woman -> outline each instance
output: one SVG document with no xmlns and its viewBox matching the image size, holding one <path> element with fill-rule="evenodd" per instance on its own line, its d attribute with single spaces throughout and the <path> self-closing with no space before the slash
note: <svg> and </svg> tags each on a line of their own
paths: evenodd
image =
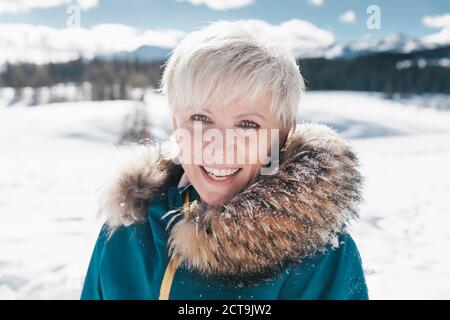
<svg viewBox="0 0 450 320">
<path fill-rule="evenodd" d="M 296 110 L 305 85 L 293 56 L 247 30 L 243 21 L 231 22 L 220 21 L 190 33 L 174 50 L 165 67 L 161 89 L 167 96 L 173 116 L 174 140 L 162 150 L 155 145 L 136 147 L 135 155 L 103 190 L 101 210 L 107 217 L 95 246 L 82 292 L 81 299 L 368 299 L 368 294 L 358 249 L 346 230 L 349 222 L 358 216 L 357 205 L 360 201 L 362 178 L 357 169 L 357 159 L 349 144 L 330 128 L 317 124 L 296 124 Z M 175 159 L 168 151 L 174 144 L 180 151 Z"/>
</svg>

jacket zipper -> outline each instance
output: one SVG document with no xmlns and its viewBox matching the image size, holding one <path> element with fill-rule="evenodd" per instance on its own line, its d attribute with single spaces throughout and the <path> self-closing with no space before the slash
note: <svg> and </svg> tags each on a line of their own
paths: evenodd
<svg viewBox="0 0 450 320">
<path fill-rule="evenodd" d="M 175 273 L 179 264 L 180 260 L 179 256 L 175 255 L 173 256 L 172 256 L 165 270 L 165 271 L 160 289 L 159 301 L 160 300 L 169 300 L 169 296 Z M 184 198 L 183 209 L 187 209 L 189 205 L 189 192 L 186 192 L 185 199 Z"/>
</svg>

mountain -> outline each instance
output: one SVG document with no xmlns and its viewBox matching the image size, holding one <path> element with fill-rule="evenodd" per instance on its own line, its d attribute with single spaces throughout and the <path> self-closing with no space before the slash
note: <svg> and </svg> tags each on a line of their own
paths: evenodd
<svg viewBox="0 0 450 320">
<path fill-rule="evenodd" d="M 298 58 L 319 58 L 323 57 L 329 59 L 333 59 L 340 58 L 347 59 L 384 52 L 395 53 L 408 53 L 417 51 L 430 49 L 430 45 L 425 45 L 422 41 L 414 37 L 401 33 L 397 33 L 382 37 L 367 37 L 366 39 L 355 41 L 348 43 L 335 43 L 326 47 L 299 46 L 291 48 L 291 52 Z M 166 60 L 172 49 L 153 46 L 142 46 L 133 51 L 123 51 L 110 55 L 109 57 L 127 60 L 156 61 Z"/>
<path fill-rule="evenodd" d="M 421 40 L 405 34 L 399 33 L 393 34 L 381 38 L 377 37 L 369 37 L 363 40 L 351 42 L 347 44 L 336 43 L 324 50 L 322 56 L 328 59 L 343 58 L 353 58 L 372 54 L 385 52 L 394 53 L 409 53 L 421 50 L 430 49 L 430 47 L 424 44 Z"/>
<path fill-rule="evenodd" d="M 165 60 L 171 52 L 172 48 L 165 48 L 154 46 L 142 46 L 133 51 L 121 51 L 110 56 L 113 58 L 128 60 L 139 60 L 148 62 Z"/>
<path fill-rule="evenodd" d="M 342 43 L 336 42 L 330 46 L 324 47 L 309 48 L 297 47 L 291 49 L 291 51 L 297 58 L 319 58 L 323 57 L 329 59 L 334 59 L 338 58 L 343 59 L 347 59 L 379 53 L 409 53 L 417 51 L 431 49 L 431 45 L 426 45 L 420 40 L 411 36 L 401 33 L 397 33 L 382 37 L 368 37 L 362 40 L 353 41 L 349 43 Z"/>
</svg>

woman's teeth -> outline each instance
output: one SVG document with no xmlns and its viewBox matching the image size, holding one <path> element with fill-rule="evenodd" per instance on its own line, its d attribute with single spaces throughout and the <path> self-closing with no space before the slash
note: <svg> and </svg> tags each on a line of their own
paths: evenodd
<svg viewBox="0 0 450 320">
<path fill-rule="evenodd" d="M 221 178 L 221 179 L 230 177 L 231 176 L 238 172 L 240 169 L 241 168 L 231 169 L 219 169 L 203 166 L 205 167 L 203 167 L 208 174 L 210 176 L 213 178 Z"/>
</svg>

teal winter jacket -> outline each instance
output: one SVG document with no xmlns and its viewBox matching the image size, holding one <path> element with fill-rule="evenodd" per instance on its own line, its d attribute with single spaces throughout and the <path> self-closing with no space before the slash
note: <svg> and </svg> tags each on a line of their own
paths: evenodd
<svg viewBox="0 0 450 320">
<path fill-rule="evenodd" d="M 258 177 L 256 181 L 222 206 L 212 207 L 202 202 L 193 185 L 179 186 L 178 182 L 183 172 L 182 168 L 163 156 L 162 152 L 153 146 L 136 146 L 135 155 L 103 190 L 101 210 L 106 215 L 106 221 L 95 244 L 80 299 L 330 299 L 369 299 L 361 258 L 356 245 L 346 228 L 349 222 L 358 216 L 356 206 L 360 199 L 362 178 L 357 169 L 358 161 L 349 144 L 335 132 L 326 126 L 317 124 L 301 124 L 290 136 L 280 155 L 279 167 L 274 174 Z"/>
</svg>

